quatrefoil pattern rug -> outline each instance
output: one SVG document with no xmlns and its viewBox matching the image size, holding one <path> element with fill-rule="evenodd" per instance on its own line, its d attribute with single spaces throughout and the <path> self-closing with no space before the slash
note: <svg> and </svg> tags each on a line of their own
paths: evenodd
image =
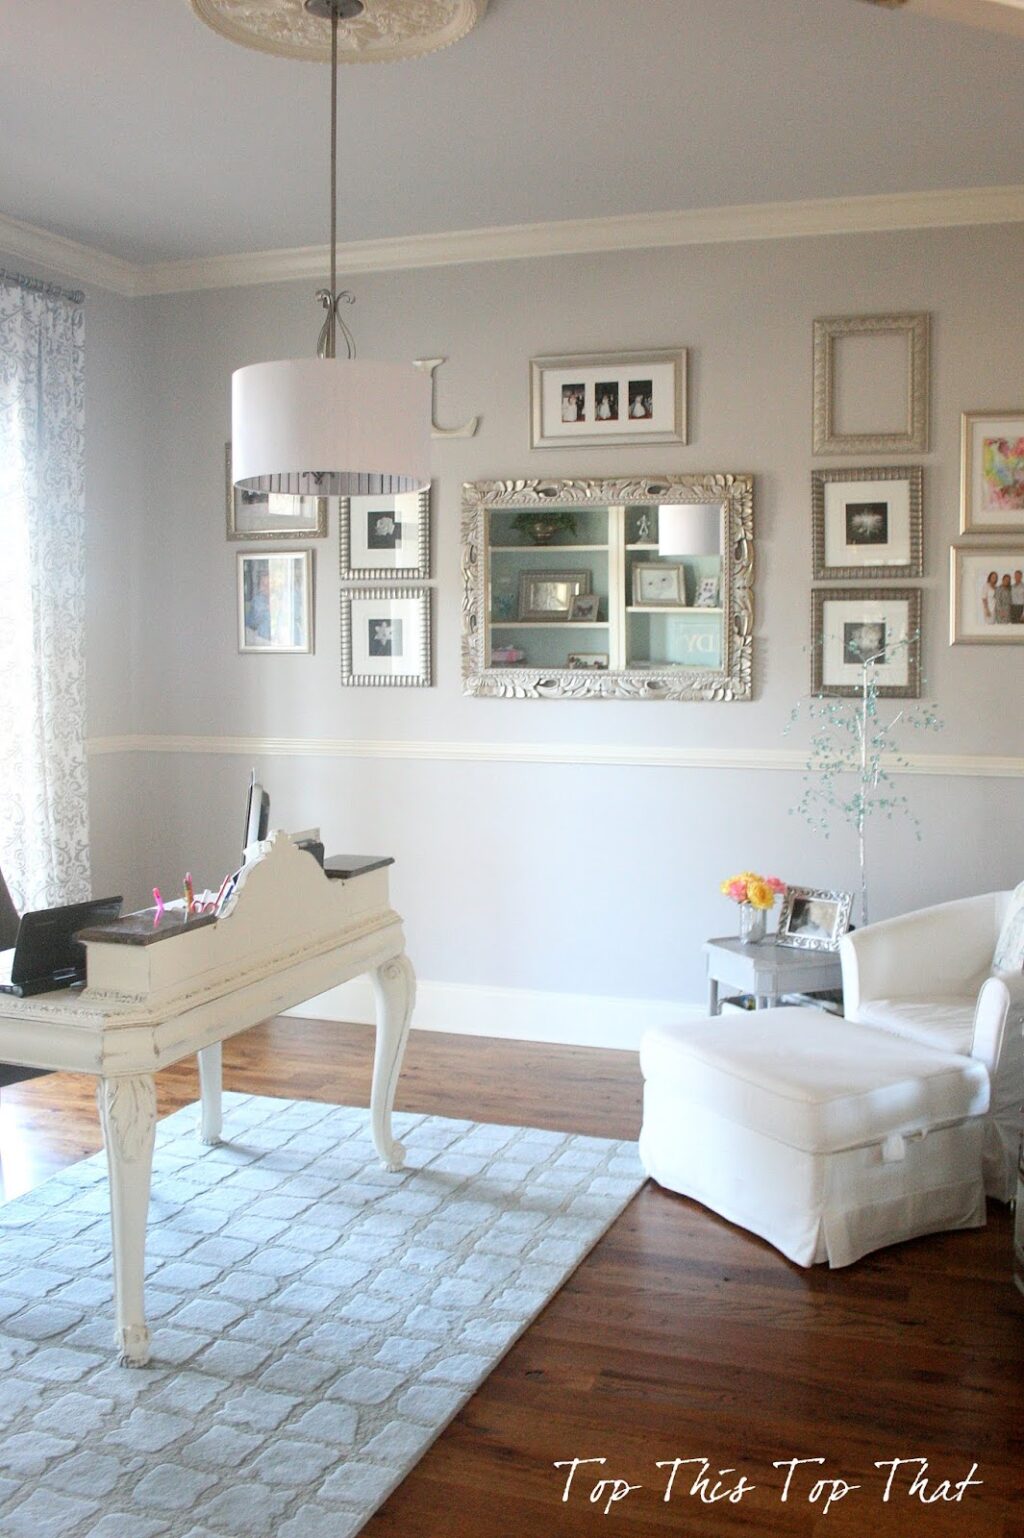
<svg viewBox="0 0 1024 1538">
<path fill-rule="evenodd" d="M 634 1143 L 412 1115 L 396 1116 L 396 1132 L 407 1148 L 407 1169 L 388 1174 L 372 1152 L 365 1110 L 228 1093 L 225 1097 L 225 1142 L 208 1149 L 197 1141 L 197 1106 L 176 1112 L 158 1126 L 147 1254 L 147 1297 L 154 1359 L 144 1370 L 118 1368 L 113 1355 L 107 1182 L 103 1155 L 83 1161 L 0 1209 L 0 1534 L 14 1538 L 349 1538 L 365 1523 L 617 1216 L 644 1181 Z"/>
</svg>

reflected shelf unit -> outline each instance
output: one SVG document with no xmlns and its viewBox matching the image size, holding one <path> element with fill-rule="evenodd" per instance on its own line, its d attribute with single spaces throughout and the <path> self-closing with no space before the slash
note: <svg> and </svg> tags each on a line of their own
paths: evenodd
<svg viewBox="0 0 1024 1538">
<path fill-rule="evenodd" d="M 465 693 L 482 696 L 552 698 L 602 697 L 731 700 L 751 697 L 753 533 L 753 485 L 750 476 L 722 474 L 662 479 L 477 482 L 463 487 L 463 670 Z M 711 507 L 718 509 L 718 538 L 693 555 L 661 556 L 658 538 L 660 510 L 680 505 L 691 507 L 715 528 Z M 568 619 L 573 594 L 597 599 L 593 619 Z"/>
</svg>

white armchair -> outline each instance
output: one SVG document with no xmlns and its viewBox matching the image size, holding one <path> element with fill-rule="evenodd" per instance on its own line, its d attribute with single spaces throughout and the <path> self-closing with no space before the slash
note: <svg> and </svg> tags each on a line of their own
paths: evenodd
<svg viewBox="0 0 1024 1538">
<path fill-rule="evenodd" d="M 984 1171 L 986 1194 L 1007 1202 L 1015 1193 L 1021 1103 L 1024 1098 L 1024 975 L 992 973 L 993 954 L 1012 893 L 999 892 L 934 906 L 873 925 L 846 935 L 840 945 L 846 1018 L 940 1050 L 970 1056 L 986 1064 L 991 1083 L 991 1100 L 985 1139 Z"/>
</svg>

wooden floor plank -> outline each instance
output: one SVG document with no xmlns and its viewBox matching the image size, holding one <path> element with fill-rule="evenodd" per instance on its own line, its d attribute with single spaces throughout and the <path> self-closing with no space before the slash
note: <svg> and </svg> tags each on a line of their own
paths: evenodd
<svg viewBox="0 0 1024 1538">
<path fill-rule="evenodd" d="M 1024 1538 L 1024 1302 L 1011 1286 L 1011 1215 L 994 1205 L 985 1231 L 928 1237 L 878 1254 L 842 1271 L 797 1269 L 766 1244 L 687 1200 L 647 1186 L 364 1531 L 367 1538 L 424 1538 L 459 1532 L 482 1538 L 576 1538 L 613 1530 L 623 1538 L 660 1534 L 693 1538 Z M 414 1032 L 398 1092 L 400 1109 L 634 1139 L 640 1126 L 641 1084 L 633 1054 Z M 373 1035 L 367 1028 L 285 1019 L 268 1023 L 225 1044 L 225 1086 L 245 1092 L 368 1105 Z M 5 1192 L 13 1195 L 102 1146 L 90 1078 L 56 1074 L 4 1090 L 0 1107 L 0 1157 Z M 699 1456 L 746 1474 L 758 1488 L 736 1503 L 705 1504 L 683 1493 L 664 1503 L 656 1461 Z M 924 1504 L 904 1492 L 883 1504 L 877 1459 L 926 1456 L 935 1479 L 961 1479 L 976 1459 L 983 1485 L 959 1502 Z M 807 1497 L 811 1479 L 784 1505 L 776 1459 L 821 1456 L 828 1474 L 863 1486 L 823 1514 Z M 607 1472 L 641 1486 L 605 1515 L 584 1480 L 564 1504 L 558 1459 L 605 1456 Z M 198 1097 L 195 1066 L 189 1061 L 159 1075 L 159 1111 L 162 1116 Z"/>
</svg>

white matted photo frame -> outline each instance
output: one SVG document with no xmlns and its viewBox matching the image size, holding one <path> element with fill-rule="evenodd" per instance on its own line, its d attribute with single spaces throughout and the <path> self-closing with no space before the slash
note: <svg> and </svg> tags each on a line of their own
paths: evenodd
<svg viewBox="0 0 1024 1538">
<path fill-rule="evenodd" d="M 237 558 L 238 650 L 242 653 L 280 653 L 307 654 L 313 652 L 313 554 L 310 550 L 276 551 L 259 550 L 252 552 L 239 552 Z"/>
<path fill-rule="evenodd" d="M 531 448 L 577 445 L 648 443 L 687 443 L 687 349 L 677 348 L 623 353 L 544 356 L 530 362 Z"/>
<path fill-rule="evenodd" d="M 685 569 L 683 563 L 663 561 L 634 561 L 632 568 L 632 607 L 637 608 L 681 608 L 686 606 Z"/>
<path fill-rule="evenodd" d="M 431 590 L 427 588 L 386 587 L 382 588 L 341 590 L 340 599 L 341 637 L 341 683 L 347 686 L 430 686 L 432 682 Z"/>
<path fill-rule="evenodd" d="M 1024 540 L 999 544 L 950 547 L 950 644 L 992 644 L 1019 645 L 1024 643 L 1024 545 Z"/>
<path fill-rule="evenodd" d="M 283 495 L 242 491 L 233 485 L 231 443 L 227 442 L 225 448 L 226 535 L 228 541 L 273 540 L 326 537 L 328 525 L 328 499 L 324 497 Z"/>
<path fill-rule="evenodd" d="M 853 696 L 862 693 L 865 664 L 869 665 L 880 698 L 920 698 L 921 688 L 921 589 L 877 589 L 821 588 L 812 590 L 811 689 L 814 695 Z"/>
<path fill-rule="evenodd" d="M 815 454 L 894 454 L 927 452 L 929 440 L 930 357 L 930 317 L 926 312 L 820 318 L 813 322 L 813 450 Z"/>
<path fill-rule="evenodd" d="M 789 886 L 784 893 L 776 938 L 777 945 L 810 950 L 834 951 L 849 927 L 852 904 L 852 894 L 847 892 Z"/>
<path fill-rule="evenodd" d="M 430 576 L 430 489 L 419 492 L 387 496 L 357 496 L 339 499 L 338 510 L 339 546 L 339 571 L 341 580 L 356 581 L 399 579 L 426 581 Z"/>
<path fill-rule="evenodd" d="M 961 451 L 961 505 L 960 532 L 966 534 L 1014 534 L 1024 538 L 1024 411 L 1024 407 L 1016 410 L 967 412 L 962 414 Z"/>
<path fill-rule="evenodd" d="M 812 471 L 812 558 L 814 580 L 912 578 L 923 574 L 923 471 L 921 466 L 860 469 L 824 469 Z"/>
</svg>

